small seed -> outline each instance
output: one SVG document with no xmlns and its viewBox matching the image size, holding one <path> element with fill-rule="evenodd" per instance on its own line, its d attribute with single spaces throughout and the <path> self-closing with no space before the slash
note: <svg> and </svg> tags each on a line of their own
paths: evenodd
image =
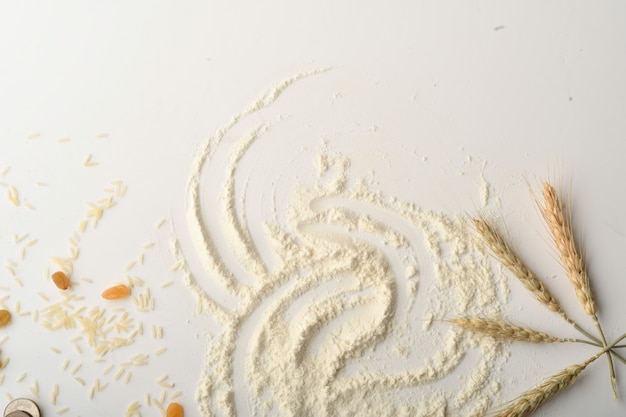
<svg viewBox="0 0 626 417">
<path fill-rule="evenodd" d="M 130 295 L 130 288 L 125 285 L 121 284 L 109 288 L 105 290 L 102 294 L 102 298 L 111 300 L 120 299 L 126 297 Z"/>
<path fill-rule="evenodd" d="M 168 405 L 166 413 L 166 417 L 184 417 L 184 409 L 179 403 L 173 402 Z"/>
<path fill-rule="evenodd" d="M 63 290 L 67 290 L 70 286 L 70 282 L 68 277 L 65 273 L 61 271 L 56 272 L 52 274 L 52 279 L 55 284 L 59 289 Z"/>
<path fill-rule="evenodd" d="M 2 327 L 6 325 L 10 322 L 11 318 L 11 313 L 7 310 L 0 310 L 0 327 Z"/>
</svg>

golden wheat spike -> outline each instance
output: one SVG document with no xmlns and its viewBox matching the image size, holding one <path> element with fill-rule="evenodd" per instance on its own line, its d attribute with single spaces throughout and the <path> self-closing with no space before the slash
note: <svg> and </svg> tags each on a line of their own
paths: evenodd
<svg viewBox="0 0 626 417">
<path fill-rule="evenodd" d="M 592 295 L 588 276 L 581 256 L 574 239 L 572 229 L 567 217 L 564 215 L 564 207 L 553 186 L 547 182 L 543 182 L 543 192 L 544 204 L 542 208 L 542 213 L 545 220 L 551 233 L 567 275 L 585 312 L 590 316 L 595 316 L 597 312 L 597 308 Z"/>
<path fill-rule="evenodd" d="M 483 241 L 490 249 L 496 257 L 534 296 L 539 301 L 552 311 L 564 314 L 563 310 L 553 295 L 548 290 L 535 274 L 526 266 L 509 245 L 498 232 L 497 229 L 484 218 L 480 217 L 475 217 L 472 221 L 477 231 L 480 235 Z"/>
</svg>

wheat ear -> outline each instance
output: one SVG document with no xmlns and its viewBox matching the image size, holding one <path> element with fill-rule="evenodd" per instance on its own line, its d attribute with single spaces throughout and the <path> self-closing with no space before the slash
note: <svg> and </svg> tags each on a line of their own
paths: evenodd
<svg viewBox="0 0 626 417">
<path fill-rule="evenodd" d="M 537 300 L 546 306 L 549 310 L 560 313 L 562 315 L 564 314 L 563 310 L 553 295 L 548 290 L 535 274 L 525 265 L 513 250 L 501 236 L 493 225 L 488 222 L 485 218 L 477 217 L 471 220 L 483 241 L 490 249 L 499 261 L 516 276 L 521 283 L 532 293 Z"/>
<path fill-rule="evenodd" d="M 589 280 L 582 257 L 579 252 L 574 240 L 571 226 L 564 214 L 564 209 L 562 203 L 553 186 L 547 182 L 543 182 L 543 191 L 544 205 L 542 209 L 542 213 L 551 233 L 567 275 L 585 312 L 590 316 L 595 316 L 597 312 L 597 308 L 592 295 Z"/>
<path fill-rule="evenodd" d="M 476 217 L 472 219 L 474 226 L 484 242 L 490 249 L 498 260 L 532 293 L 537 300 L 543 304 L 550 310 L 560 314 L 562 318 L 587 337 L 595 342 L 600 343 L 600 340 L 592 335 L 581 327 L 573 320 L 568 317 L 556 299 L 549 291 L 537 276 L 526 266 L 515 252 L 498 232 L 495 226 L 482 217 Z"/>
<path fill-rule="evenodd" d="M 543 404 L 552 397 L 575 382 L 579 374 L 592 362 L 604 353 L 604 350 L 581 364 L 571 366 L 557 373 L 546 380 L 538 386 L 526 392 L 513 401 L 510 405 L 494 416 L 496 417 L 522 417 L 527 416 L 534 412 Z"/>
<path fill-rule="evenodd" d="M 542 332 L 531 329 L 518 326 L 502 321 L 496 321 L 478 317 L 463 317 L 451 319 L 450 322 L 463 329 L 488 335 L 501 340 L 519 341 L 533 343 L 539 343 L 572 342 L 576 340 L 572 339 L 565 339 L 554 337 Z"/>
<path fill-rule="evenodd" d="M 544 180 L 543 190 L 544 205 L 542 209 L 542 214 L 549 228 L 558 251 L 567 276 L 573 287 L 577 297 L 586 314 L 592 317 L 601 338 L 603 346 L 607 346 L 606 338 L 597 317 L 597 307 L 592 294 L 588 275 L 584 265 L 583 259 L 578 249 L 573 236 L 571 225 L 564 213 L 564 207 L 553 186 Z M 617 398 L 617 385 L 612 358 L 613 352 L 609 351 L 607 355 L 610 368 L 611 382 L 615 400 Z"/>
</svg>

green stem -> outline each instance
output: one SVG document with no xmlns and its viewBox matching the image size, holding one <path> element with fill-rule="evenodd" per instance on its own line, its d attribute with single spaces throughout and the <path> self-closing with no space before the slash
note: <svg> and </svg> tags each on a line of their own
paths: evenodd
<svg viewBox="0 0 626 417">
<path fill-rule="evenodd" d="M 611 350 L 617 348 L 622 348 L 626 347 L 626 345 L 618 345 L 619 342 L 625 338 L 626 338 L 626 333 L 625 333 L 619 337 L 613 342 L 612 342 L 610 346 Z M 617 358 L 619 360 L 623 363 L 626 364 L 626 359 L 625 359 L 620 355 L 617 352 L 613 351 L 613 353 Z"/>
<path fill-rule="evenodd" d="M 608 361 L 610 370 L 610 376 L 613 392 L 614 397 L 615 401 L 618 398 L 617 385 L 613 362 L 612 357 L 612 350 L 608 346 L 605 335 L 599 322 L 596 315 L 594 313 L 593 320 L 595 325 L 601 337 L 602 343 L 606 351 Z"/>
<path fill-rule="evenodd" d="M 596 342 L 583 339 L 569 339 L 567 340 L 573 342 L 577 343 L 581 343 L 590 345 L 601 348 L 605 348 L 604 347 L 601 343 L 596 343 Z M 623 346 L 626 347 L 626 345 Z"/>
<path fill-rule="evenodd" d="M 565 318 L 575 329 L 588 338 L 593 341 L 601 345 L 603 342 L 599 339 L 591 334 L 585 330 L 579 325 L 568 317 L 565 316 Z"/>
<path fill-rule="evenodd" d="M 570 322 L 574 328 L 587 337 L 597 343 L 602 344 L 602 342 L 596 337 L 581 327 L 573 320 Z"/>
<path fill-rule="evenodd" d="M 576 339 L 576 342 L 582 343 L 586 343 L 591 345 L 599 347 L 603 347 L 603 344 L 601 340 L 594 336 L 584 329 L 576 322 L 563 313 L 562 317 L 569 323 L 578 331 L 592 341 L 593 343 L 588 342 L 580 339 Z M 626 358 L 625 358 L 612 349 L 617 348 L 626 348 L 626 345 L 615 345 L 611 350 L 612 355 L 618 359 L 621 362 L 626 365 Z"/>
<path fill-rule="evenodd" d="M 562 318 L 570 324 L 580 333 L 585 336 L 589 339 L 599 344 L 600 345 L 602 344 L 601 340 L 596 337 L 589 332 L 584 329 L 575 321 L 568 316 L 564 311 L 559 312 Z"/>
<path fill-rule="evenodd" d="M 617 344 L 624 339 L 626 339 L 626 333 L 624 333 L 613 341 L 607 348 L 608 349 L 612 349 L 619 346 Z M 623 347 L 626 347 L 626 345 L 623 345 Z"/>
<path fill-rule="evenodd" d="M 614 346 L 611 350 L 612 354 L 621 362 L 624 364 L 626 364 L 626 359 L 613 350 L 614 349 L 620 346 Z"/>
</svg>

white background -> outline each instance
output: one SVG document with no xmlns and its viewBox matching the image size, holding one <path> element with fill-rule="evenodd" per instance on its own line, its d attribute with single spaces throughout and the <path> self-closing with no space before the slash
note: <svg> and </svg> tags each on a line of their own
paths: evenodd
<svg viewBox="0 0 626 417">
<path fill-rule="evenodd" d="M 346 99 L 333 116 L 363 132 L 380 131 L 361 141 L 352 136 L 329 139 L 364 167 L 375 168 L 386 191 L 424 206 L 454 212 L 472 211 L 481 203 L 475 187 L 483 171 L 501 205 L 499 209 L 522 253 L 545 276 L 558 275 L 548 282 L 574 316 L 584 322 L 536 213 L 523 178 L 552 178 L 571 191 L 573 221 L 583 240 L 593 287 L 607 334 L 614 337 L 626 331 L 625 275 L 626 223 L 623 215 L 626 202 L 623 191 L 626 120 L 626 5 L 622 2 L 553 1 L 549 2 L 443 1 L 421 2 L 176 2 L 0 2 L 0 168 L 12 166 L 2 181 L 15 185 L 38 210 L 14 209 L 6 199 L 0 205 L 1 259 L 16 258 L 11 234 L 28 232 L 40 239 L 21 266 L 23 275 L 40 277 L 49 256 L 65 251 L 65 240 L 86 211 L 85 201 L 98 199 L 109 180 L 123 179 L 129 193 L 84 243 L 86 275 L 123 276 L 125 264 L 136 256 L 147 239 L 161 242 L 160 253 L 145 271 L 157 284 L 170 278 L 166 229 L 153 228 L 159 218 L 180 219 L 184 212 L 186 183 L 195 150 L 205 139 L 269 87 L 300 72 L 329 66 L 333 70 L 304 81 L 289 100 L 291 115 L 317 111 L 314 102 L 328 111 L 334 100 Z M 184 395 L 181 400 L 191 411 L 198 366 L 204 351 L 203 318 L 194 315 L 191 296 L 178 284 L 161 296 L 156 318 L 174 330 L 166 339 L 171 348 L 143 384 L 133 383 L 118 405 L 110 399 L 89 404 L 85 393 L 67 381 L 63 402 L 76 414 L 120 415 L 134 395 L 140 401 L 154 377 L 168 372 Z M 1 391 L 25 395 L 28 384 L 14 382 L 23 371 L 40 381 L 44 411 L 53 414 L 46 398 L 62 361 L 33 341 L 18 321 L 0 331 L 11 336 L 2 349 L 11 360 Z M 612 401 L 604 359 L 590 366 L 579 383 L 542 409 L 539 415 L 615 416 L 624 411 L 624 399 Z M 515 348 L 511 361 L 521 372 L 509 379 L 522 390 L 556 370 L 590 356 L 594 351 L 577 346 Z M 512 285 L 514 296 L 507 313 L 517 321 L 563 332 L 560 322 L 526 299 L 520 287 Z M 311 117 L 317 123 L 295 147 L 314 144 L 329 130 L 323 119 Z M 25 307 L 37 308 L 35 286 L 13 291 L 9 306 L 20 296 Z M 617 363 L 620 395 L 626 399 L 626 371 Z M 90 152 L 99 166 L 86 168 L 80 164 Z M 54 344 L 68 336 L 41 333 Z M 51 184 L 44 190 L 33 185 L 39 180 Z M 405 150 L 415 151 L 420 159 L 407 158 Z M 433 165 L 416 164 L 425 155 Z M 280 145 L 267 153 L 281 153 Z"/>
</svg>

